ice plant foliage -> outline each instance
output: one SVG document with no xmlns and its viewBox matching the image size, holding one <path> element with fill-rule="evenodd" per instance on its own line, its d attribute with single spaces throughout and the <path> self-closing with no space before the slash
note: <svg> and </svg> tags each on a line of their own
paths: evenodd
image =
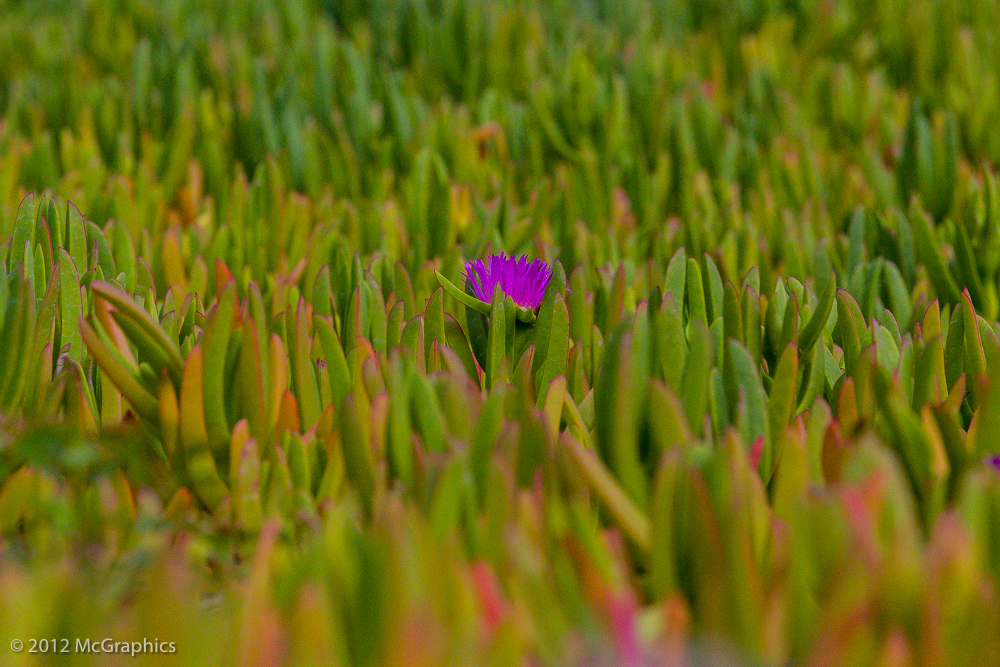
<svg viewBox="0 0 1000 667">
<path fill-rule="evenodd" d="M 487 303 L 492 301 L 495 285 L 499 284 L 503 294 L 510 297 L 516 305 L 533 310 L 541 304 L 551 273 L 551 268 L 542 259 L 528 260 L 526 254 L 517 258 L 500 253 L 489 256 L 485 262 L 480 259 L 469 261 L 466 265 L 465 278 L 472 287 L 475 297 Z"/>
<path fill-rule="evenodd" d="M 0 653 L 62 651 L 67 641 L 145 636 L 176 644 L 180 664 L 338 664 L 348 667 L 467 664 L 639 665 L 904 662 L 942 667 L 1000 664 L 1000 337 L 1000 95 L 987 94 L 1000 70 L 1000 0 L 977 1 L 975 11 L 941 11 L 942 1 L 883 2 L 838 15 L 837 31 L 879 57 L 844 59 L 845 39 L 831 39 L 827 2 L 755 2 L 749 12 L 702 11 L 703 0 L 618 0 L 607 21 L 579 2 L 377 2 L 297 3 L 296 12 L 231 12 L 222 24 L 215 3 L 88 1 L 88 12 L 50 1 L 45 17 L 67 27 L 56 40 L 39 38 L 36 5 L 0 1 L 0 63 L 18 48 L 13 76 L 0 65 L 0 91 L 15 76 L 46 93 L 1 96 L 0 205 Z M 105 18 L 129 30 L 87 30 Z M 70 58 L 74 77 L 51 64 Z M 246 48 L 251 29 L 269 36 Z"/>
</svg>

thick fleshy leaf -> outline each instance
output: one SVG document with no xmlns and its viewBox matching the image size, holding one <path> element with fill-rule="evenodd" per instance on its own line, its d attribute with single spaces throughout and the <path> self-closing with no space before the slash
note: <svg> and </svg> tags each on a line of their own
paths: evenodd
<svg viewBox="0 0 1000 667">
<path fill-rule="evenodd" d="M 704 418 L 708 408 L 708 398 L 709 376 L 714 355 L 712 344 L 705 325 L 699 321 L 694 321 L 689 340 L 689 351 L 686 357 L 681 382 L 681 402 L 683 403 L 688 424 L 697 435 L 703 432 Z"/>
<path fill-rule="evenodd" d="M 343 350 L 330 322 L 327 318 L 314 315 L 313 320 L 313 325 L 322 347 L 331 390 L 331 401 L 334 406 L 339 406 L 343 399 L 350 390 L 351 383 L 349 370 Z"/>
<path fill-rule="evenodd" d="M 552 315 L 548 322 L 547 331 L 540 326 L 541 322 L 537 326 L 536 337 L 536 358 L 539 353 L 537 346 L 542 344 L 541 337 L 548 333 L 544 362 L 538 370 L 537 379 L 537 393 L 539 406 L 544 404 L 549 384 L 557 377 L 565 374 L 567 357 L 569 348 L 569 317 L 568 310 L 562 296 L 557 294 L 551 309 Z"/>
<path fill-rule="evenodd" d="M 767 403 L 768 423 L 768 429 L 771 443 L 781 443 L 784 431 L 788 426 L 794 413 L 798 388 L 797 384 L 799 376 L 799 353 L 797 347 L 793 344 L 789 344 L 779 359 Z M 774 460 L 775 464 L 782 453 L 778 450 Z M 817 368 L 813 372 L 820 372 Z"/>
<path fill-rule="evenodd" d="M 653 316 L 653 336 L 652 343 L 655 355 L 654 364 L 654 371 L 662 375 L 668 387 L 676 393 L 680 392 L 682 375 L 687 351 L 687 346 L 682 321 L 681 308 L 682 300 L 677 300 L 670 292 L 664 296 L 661 306 Z"/>
<path fill-rule="evenodd" d="M 159 419 L 158 400 L 143 385 L 136 376 L 138 369 L 130 370 L 128 361 L 111 345 L 104 341 L 85 319 L 81 317 L 78 325 L 87 348 L 109 381 L 116 386 L 138 415 L 155 424 Z"/>
<path fill-rule="evenodd" d="M 137 303 L 128 295 L 110 284 L 100 281 L 96 281 L 90 284 L 90 289 L 115 307 L 113 317 L 139 351 L 139 356 L 152 364 L 155 369 L 166 367 L 174 380 L 179 386 L 183 363 L 177 346 L 160 325 Z M 63 287 L 73 280 L 74 276 L 66 273 L 64 268 L 62 283 Z M 71 304 L 73 298 L 68 297 Z"/>
<path fill-rule="evenodd" d="M 477 312 L 488 315 L 490 314 L 491 308 L 490 304 L 486 303 L 458 288 L 438 271 L 435 271 L 435 276 L 438 282 L 450 296 L 463 305 Z"/>
<path fill-rule="evenodd" d="M 359 500 L 368 516 L 372 513 L 375 501 L 376 473 L 376 464 L 372 453 L 368 415 L 359 414 L 359 402 L 352 392 L 346 396 L 342 406 L 341 417 L 344 459 L 347 475 L 355 485 Z"/>
<path fill-rule="evenodd" d="M 694 445 L 695 438 L 687 422 L 684 412 L 684 408 L 679 399 L 670 388 L 663 384 L 655 381 L 650 384 L 648 399 L 648 412 L 650 435 L 657 453 L 661 454 L 674 448 L 684 451 Z"/>
<path fill-rule="evenodd" d="M 17 211 L 13 232 L 10 242 L 10 255 L 8 264 L 12 267 L 25 260 L 25 244 L 29 243 L 29 247 L 33 247 L 35 227 L 35 193 L 28 193 L 21 202 Z"/>
<path fill-rule="evenodd" d="M 649 519 L 629 498 L 617 483 L 592 450 L 588 450 L 568 434 L 564 433 L 559 440 L 568 453 L 577 470 L 594 492 L 606 506 L 624 532 L 640 550 L 647 554 L 651 548 Z"/>
<path fill-rule="evenodd" d="M 236 307 L 236 288 L 235 281 L 229 281 L 218 297 L 216 309 L 209 319 L 202 338 L 202 344 L 204 352 L 203 387 L 206 427 L 213 452 L 223 451 L 229 444 L 231 440 L 225 408 L 225 364 L 234 312 Z"/>
<path fill-rule="evenodd" d="M 684 304 L 687 269 L 687 258 L 683 246 L 674 253 L 669 262 L 666 271 L 664 286 L 664 294 L 672 294 L 675 300 L 679 304 Z"/>
<path fill-rule="evenodd" d="M 836 297 L 836 277 L 832 272 L 817 305 L 806 325 L 800 330 L 797 341 L 797 348 L 801 354 L 808 355 L 812 348 L 819 339 L 830 317 Z"/>
<path fill-rule="evenodd" d="M 66 234 L 63 238 L 63 248 L 68 251 L 78 272 L 82 274 L 89 268 L 87 260 L 87 241 L 85 221 L 83 216 L 75 204 L 67 202 Z"/>
<path fill-rule="evenodd" d="M 256 440 L 250 436 L 247 421 L 243 419 L 234 426 L 229 449 L 230 472 L 229 481 L 232 497 L 233 524 L 237 529 L 250 533 L 256 532 L 262 526 L 261 469 Z"/>
<path fill-rule="evenodd" d="M 204 413 L 202 349 L 200 345 L 195 345 L 185 362 L 179 397 L 179 434 L 188 476 L 198 497 L 211 512 L 229 492 L 218 471 L 210 449 Z"/>
<path fill-rule="evenodd" d="M 958 304 L 961 299 L 961 292 L 945 262 L 943 253 L 933 227 L 933 222 L 928 214 L 922 211 L 918 211 L 911 216 L 917 253 L 919 259 L 926 267 L 938 298 L 952 304 Z"/>
<path fill-rule="evenodd" d="M 248 420 L 251 435 L 261 442 L 268 442 L 271 434 L 267 432 L 267 418 L 265 410 L 264 381 L 262 370 L 262 351 L 266 356 L 266 350 L 261 350 L 256 325 L 253 319 L 246 319 L 244 325 L 238 363 L 240 406 L 237 416 Z"/>
<path fill-rule="evenodd" d="M 415 372 L 411 377 L 410 388 L 411 411 L 414 418 L 414 424 L 416 431 L 427 450 L 433 452 L 443 452 L 445 448 L 445 430 L 443 418 L 434 392 L 425 376 Z"/>
<path fill-rule="evenodd" d="M 29 362 L 29 355 L 34 346 L 32 336 L 35 326 L 35 297 L 32 282 L 16 274 L 13 283 L 13 291 L 9 294 L 14 302 L 11 307 L 6 303 L 0 305 L 8 310 L 0 333 L 0 349 L 4 350 L 3 358 L 0 362 L 0 407 L 10 412 L 19 402 L 27 380 L 27 369 Z M 0 277 L 5 282 L 7 277 Z"/>
<path fill-rule="evenodd" d="M 289 360 L 292 384 L 298 403 L 302 426 L 305 431 L 315 424 L 321 413 L 320 399 L 315 367 L 311 359 L 312 336 L 309 330 L 309 323 L 304 300 L 300 298 L 292 320 L 294 330 L 289 332 Z"/>
<path fill-rule="evenodd" d="M 766 484 L 773 470 L 775 455 L 773 451 L 768 422 L 769 417 L 766 405 L 766 397 L 755 362 L 744 347 L 736 341 L 728 340 L 727 343 L 731 354 L 735 378 L 739 388 L 740 406 L 739 415 L 744 444 L 748 446 L 763 437 L 764 449 L 760 464 L 763 479 Z"/>
<path fill-rule="evenodd" d="M 480 374 L 469 343 L 465 333 L 456 319 L 449 313 L 444 313 L 444 330 L 448 346 L 457 354 L 470 378 L 474 380 L 478 387 L 480 383 Z"/>
<path fill-rule="evenodd" d="M 436 289 L 427 301 L 424 313 L 424 350 L 425 358 L 429 359 L 432 345 L 436 341 L 442 344 L 446 343 L 446 339 L 444 327 L 444 316 L 443 293 L 442 289 Z"/>
<path fill-rule="evenodd" d="M 507 328 L 503 294 L 498 284 L 494 292 L 491 314 L 489 320 L 489 330 L 487 344 L 486 384 L 488 389 L 492 389 L 497 383 L 502 381 L 501 376 L 505 357 Z"/>
<path fill-rule="evenodd" d="M 709 322 L 705 299 L 705 295 L 701 271 L 696 260 L 692 258 L 688 258 L 687 262 L 686 283 L 686 292 L 689 317 L 689 322 L 696 319 L 701 321 L 707 325 Z"/>
<path fill-rule="evenodd" d="M 981 398 L 978 386 L 979 381 L 986 373 L 986 360 L 978 322 L 968 289 L 962 293 L 962 314 L 964 333 L 964 367 L 967 379 L 970 383 L 970 403 L 974 410 Z"/>
</svg>

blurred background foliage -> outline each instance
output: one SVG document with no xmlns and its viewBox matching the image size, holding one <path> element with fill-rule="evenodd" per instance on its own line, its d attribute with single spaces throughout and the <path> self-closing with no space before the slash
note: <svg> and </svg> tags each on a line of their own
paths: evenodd
<svg viewBox="0 0 1000 667">
<path fill-rule="evenodd" d="M 178 645 L 163 661 L 191 664 L 530 665 L 766 664 L 925 665 L 1000 664 L 1000 442 L 992 436 L 1000 425 L 1000 182 L 1000 4 L 993 1 L 518 1 L 0 0 L 0 396 L 0 635 L 4 664 L 88 664 L 95 656 L 10 654 L 11 638 L 157 638 Z M 499 299 L 480 315 L 438 285 L 461 284 L 463 261 L 503 250 L 550 261 L 554 275 L 532 326 Z"/>
</svg>

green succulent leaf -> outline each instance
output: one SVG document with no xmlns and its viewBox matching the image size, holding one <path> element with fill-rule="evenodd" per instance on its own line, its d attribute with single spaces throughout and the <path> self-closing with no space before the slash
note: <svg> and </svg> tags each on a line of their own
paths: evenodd
<svg viewBox="0 0 1000 667">
<path fill-rule="evenodd" d="M 472 296 L 461 290 L 439 272 L 435 270 L 435 276 L 438 282 L 450 296 L 463 305 L 479 313 L 486 315 L 491 315 L 491 305 L 480 300 Z"/>
</svg>

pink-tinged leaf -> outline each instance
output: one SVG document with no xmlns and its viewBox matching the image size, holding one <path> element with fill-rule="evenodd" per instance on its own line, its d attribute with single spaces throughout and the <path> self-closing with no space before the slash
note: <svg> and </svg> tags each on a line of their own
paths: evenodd
<svg viewBox="0 0 1000 667">
<path fill-rule="evenodd" d="M 510 606 L 504 595 L 493 569 L 487 562 L 480 561 L 473 564 L 470 569 L 474 587 L 477 593 L 482 609 L 487 632 L 492 635 L 504 621 L 510 612 Z"/>
<path fill-rule="evenodd" d="M 626 593 L 612 595 L 608 605 L 617 657 L 617 664 L 621 667 L 639 667 L 643 664 L 641 651 L 637 635 L 635 601 Z"/>
<path fill-rule="evenodd" d="M 751 468 L 757 469 L 759 466 L 763 456 L 765 445 L 764 437 L 761 435 L 756 438 L 751 445 L 748 452 L 748 458 Z"/>
<path fill-rule="evenodd" d="M 285 643 L 279 614 L 274 605 L 271 588 L 272 561 L 280 525 L 276 522 L 268 522 L 264 527 L 250 566 L 250 575 L 244 589 L 245 593 L 243 612 L 240 622 L 237 664 L 243 666 L 275 667 L 284 664 Z"/>
</svg>

